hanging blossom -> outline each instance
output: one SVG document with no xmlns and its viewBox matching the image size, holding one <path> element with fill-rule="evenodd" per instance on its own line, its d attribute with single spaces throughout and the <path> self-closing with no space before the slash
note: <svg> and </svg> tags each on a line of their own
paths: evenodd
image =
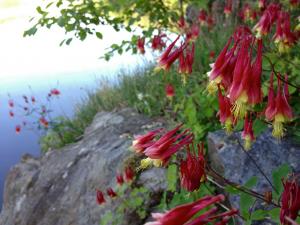
<svg viewBox="0 0 300 225">
<path fill-rule="evenodd" d="M 116 176 L 116 180 L 118 185 L 121 186 L 123 185 L 124 181 L 123 175 L 118 173 Z"/>
<path fill-rule="evenodd" d="M 242 137 L 244 140 L 244 146 L 245 150 L 250 150 L 251 146 L 251 144 L 255 139 L 254 133 L 253 130 L 253 121 L 247 117 L 249 116 L 247 114 L 244 121 L 244 129 L 242 133 Z"/>
<path fill-rule="evenodd" d="M 8 102 L 9 107 L 12 108 L 14 107 L 14 102 L 11 98 Z"/>
<path fill-rule="evenodd" d="M 18 135 L 21 131 L 21 126 L 19 125 L 18 124 L 15 128 L 16 135 L 17 133 Z"/>
<path fill-rule="evenodd" d="M 131 148 L 132 149 L 137 153 L 143 153 L 146 148 L 151 146 L 154 142 L 153 139 L 157 137 L 162 130 L 160 129 L 152 131 L 151 131 L 144 135 L 141 135 L 135 136 L 135 140 L 134 138 Z"/>
<path fill-rule="evenodd" d="M 286 225 L 291 225 L 291 223 L 286 219 L 288 218 L 295 221 L 300 211 L 300 187 L 296 178 L 294 177 L 290 180 L 292 181 L 285 180 L 283 179 L 282 181 L 284 189 L 282 194 L 281 197 L 281 201 L 280 218 L 281 224 Z"/>
<path fill-rule="evenodd" d="M 152 46 L 151 46 L 153 50 L 157 50 L 161 51 L 166 45 L 166 44 L 163 40 L 164 37 L 166 37 L 166 34 L 157 34 L 159 35 L 155 35 L 152 40 Z"/>
<path fill-rule="evenodd" d="M 181 75 L 182 73 L 182 78 L 183 84 L 186 84 L 187 82 L 187 77 L 192 73 L 193 69 L 194 58 L 195 50 L 195 45 L 193 42 L 190 47 L 189 45 L 185 50 L 186 51 L 182 51 L 179 56 L 179 64 L 178 71 Z"/>
<path fill-rule="evenodd" d="M 208 15 L 206 10 L 202 9 L 199 11 L 198 19 L 200 23 L 200 25 L 204 26 L 202 25 L 207 25 L 207 21 Z"/>
<path fill-rule="evenodd" d="M 180 164 L 180 174 L 181 186 L 190 192 L 199 189 L 200 186 L 202 182 L 206 181 L 206 177 L 205 168 L 206 162 L 204 156 L 204 144 L 202 143 L 197 145 L 198 151 L 195 151 L 195 149 L 191 149 L 191 147 L 194 148 L 194 145 L 187 146 L 188 149 L 186 159 L 181 161 Z"/>
<path fill-rule="evenodd" d="M 271 3 L 263 13 L 263 14 L 257 24 L 253 28 L 256 33 L 256 37 L 259 38 L 261 38 L 269 33 L 271 29 L 271 27 L 276 20 L 277 19 L 280 8 L 280 5 L 273 3 Z"/>
<path fill-rule="evenodd" d="M 117 196 L 117 195 L 115 191 L 111 188 L 108 188 L 107 190 L 107 194 L 112 198 L 118 197 Z"/>
<path fill-rule="evenodd" d="M 284 87 L 282 89 L 282 83 L 280 79 L 278 77 L 277 93 L 275 98 L 273 83 L 273 79 L 274 73 L 272 73 L 270 79 L 270 84 L 268 94 L 268 101 L 267 106 L 265 111 L 265 115 L 267 120 L 272 121 L 273 126 L 273 130 L 272 132 L 273 136 L 279 139 L 283 137 L 284 136 L 284 132 L 283 123 L 290 121 L 293 117 L 292 112 L 292 110 L 288 102 L 287 96 L 289 96 L 287 84 L 288 80 L 287 79 L 287 74 L 285 77 Z"/>
<path fill-rule="evenodd" d="M 185 146 L 191 144 L 193 140 L 193 134 L 188 129 L 184 130 L 181 129 L 183 125 L 180 125 L 175 128 L 161 135 L 161 137 L 152 144 L 152 145 L 145 149 L 143 153 L 147 156 L 147 158 L 142 160 L 140 168 L 144 169 L 145 168 L 151 165 L 153 165 L 157 167 L 159 167 L 167 163 L 171 156 L 181 149 Z"/>
<path fill-rule="evenodd" d="M 104 197 L 104 195 L 102 191 L 98 190 L 96 190 L 96 199 L 98 204 L 101 205 L 105 203 L 106 201 Z"/>
<path fill-rule="evenodd" d="M 275 35 L 273 37 L 274 41 L 278 48 L 278 51 L 281 53 L 288 52 L 291 47 L 296 43 L 297 39 L 295 34 L 291 31 L 290 25 L 290 17 L 289 13 L 281 11 L 278 14 L 277 24 L 276 31 Z"/>
<path fill-rule="evenodd" d="M 231 111 L 232 105 L 229 98 L 227 96 L 223 96 L 220 86 L 218 86 L 218 94 L 219 110 L 218 114 L 220 119 L 221 124 L 225 127 L 225 130 L 227 134 L 228 134 L 232 133 L 233 127 L 235 124 L 235 120 L 233 115 Z"/>
<path fill-rule="evenodd" d="M 145 53 L 145 48 L 144 47 L 145 43 L 145 39 L 140 37 L 139 37 L 137 41 L 137 47 L 140 53 L 143 54 Z"/>
<path fill-rule="evenodd" d="M 173 86 L 171 84 L 167 84 L 165 88 L 166 97 L 170 99 L 171 100 L 175 94 L 175 90 Z"/>
<path fill-rule="evenodd" d="M 125 168 L 124 175 L 126 182 L 131 182 L 134 178 L 135 174 L 133 169 L 129 166 L 128 166 Z"/>
<path fill-rule="evenodd" d="M 144 225 L 195 225 L 200 224 L 204 225 L 218 220 L 220 221 L 214 224 L 227 224 L 230 218 L 238 213 L 239 210 L 233 209 L 224 213 L 217 214 L 215 213 L 219 210 L 215 207 L 214 207 L 196 217 L 194 217 L 198 212 L 214 204 L 219 202 L 224 201 L 225 197 L 222 195 L 215 196 L 206 196 L 192 203 L 181 205 L 174 208 L 170 210 L 165 213 L 152 213 L 152 217 L 156 220 L 153 222 L 149 222 Z"/>
<path fill-rule="evenodd" d="M 224 8 L 224 13 L 226 17 L 230 17 L 228 16 L 231 15 L 232 11 L 232 0 L 227 0 Z"/>
</svg>

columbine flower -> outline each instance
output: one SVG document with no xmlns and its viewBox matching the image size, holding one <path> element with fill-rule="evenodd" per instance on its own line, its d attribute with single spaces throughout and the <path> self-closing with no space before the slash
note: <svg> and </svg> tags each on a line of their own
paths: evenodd
<svg viewBox="0 0 300 225">
<path fill-rule="evenodd" d="M 131 182 L 133 179 L 135 174 L 134 173 L 133 169 L 129 166 L 125 168 L 125 169 L 124 175 L 126 182 Z"/>
<path fill-rule="evenodd" d="M 284 189 L 282 194 L 281 197 L 281 203 L 280 218 L 281 224 L 288 225 L 292 224 L 290 222 L 286 220 L 286 216 L 293 220 L 297 220 L 296 219 L 300 210 L 300 187 L 295 178 L 291 181 L 285 180 L 287 181 L 282 180 L 283 185 Z"/>
<path fill-rule="evenodd" d="M 42 116 L 39 120 L 40 124 L 46 128 L 48 128 L 49 124 L 49 122 L 43 117 Z"/>
<path fill-rule="evenodd" d="M 289 2 L 292 7 L 296 8 L 300 3 L 300 1 L 298 0 L 290 0 Z"/>
<path fill-rule="evenodd" d="M 167 84 L 165 88 L 165 91 L 167 98 L 172 99 L 175 94 L 175 92 L 174 88 L 171 84 Z"/>
<path fill-rule="evenodd" d="M 186 145 L 191 144 L 193 139 L 193 134 L 188 130 L 180 131 L 182 125 L 179 125 L 179 126 L 163 135 L 152 145 L 145 150 L 144 153 L 148 158 L 141 161 L 141 168 L 145 168 L 151 165 L 152 164 L 157 167 L 162 166 L 162 165 L 167 163 L 171 156 Z"/>
<path fill-rule="evenodd" d="M 248 119 L 248 115 L 246 115 L 244 123 L 244 129 L 242 133 L 242 137 L 244 140 L 244 146 L 245 150 L 250 150 L 251 146 L 251 144 L 255 139 L 253 129 L 253 123 L 251 119 Z"/>
<path fill-rule="evenodd" d="M 124 182 L 123 175 L 122 174 L 117 174 L 116 177 L 117 184 L 121 186 L 121 184 L 122 186 Z"/>
<path fill-rule="evenodd" d="M 180 47 L 176 49 L 172 52 L 171 52 L 176 43 L 180 36 L 178 36 L 167 48 L 165 51 L 158 60 L 158 67 L 163 69 L 165 70 L 169 70 L 169 69 L 174 62 L 176 61 L 183 50 L 185 48 L 186 44 L 181 45 Z"/>
<path fill-rule="evenodd" d="M 36 102 L 36 100 L 34 96 L 31 97 L 31 102 L 34 103 Z"/>
<path fill-rule="evenodd" d="M 288 96 L 288 89 L 284 87 L 282 91 L 282 85 L 280 79 L 278 79 L 278 84 L 276 97 L 276 99 L 274 95 L 273 80 L 273 75 L 272 73 L 270 80 L 270 85 L 268 95 L 268 100 L 267 107 L 265 111 L 265 115 L 267 120 L 272 121 L 273 125 L 273 130 L 272 132 L 273 136 L 279 139 L 283 137 L 284 136 L 284 132 L 283 123 L 290 121 L 292 118 L 292 110 L 288 103 L 286 96 Z M 287 79 L 284 85 L 285 87 L 287 84 Z"/>
<path fill-rule="evenodd" d="M 14 107 L 14 103 L 13 100 L 10 99 L 8 102 L 9 107 L 12 108 Z"/>
<path fill-rule="evenodd" d="M 137 41 L 137 47 L 140 53 L 143 54 L 145 53 L 145 47 L 144 49 L 145 40 L 146 39 L 142 38 L 139 37 Z"/>
<path fill-rule="evenodd" d="M 218 91 L 219 109 L 219 116 L 221 124 L 224 125 L 226 132 L 226 133 L 230 134 L 232 132 L 234 123 L 234 118 L 231 112 L 232 104 L 231 105 L 230 100 L 227 96 L 223 96 L 221 89 L 218 86 Z"/>
<path fill-rule="evenodd" d="M 207 16 L 208 16 L 206 11 L 203 9 L 202 8 L 199 12 L 199 14 L 198 18 L 201 25 L 205 25 L 207 22 Z"/>
<path fill-rule="evenodd" d="M 187 42 L 195 42 L 199 35 L 200 31 L 199 25 L 195 23 L 191 26 L 191 27 L 188 33 L 187 34 Z"/>
<path fill-rule="evenodd" d="M 18 124 L 15 128 L 16 135 L 17 134 L 19 134 L 21 130 L 21 126 L 19 125 Z"/>
<path fill-rule="evenodd" d="M 104 197 L 104 195 L 102 191 L 98 190 L 96 190 L 96 199 L 98 204 L 100 205 L 105 203 L 106 201 Z"/>
<path fill-rule="evenodd" d="M 157 130 L 148 132 L 147 134 L 143 135 L 141 135 L 135 136 L 135 138 L 133 142 L 131 147 L 135 152 L 140 153 L 144 152 L 144 150 L 148 147 L 149 147 L 154 143 L 153 140 L 159 133 L 162 130 L 160 129 Z"/>
<path fill-rule="evenodd" d="M 160 35 L 155 35 L 152 40 L 152 49 L 155 50 L 162 50 L 162 47 L 163 49 L 166 45 L 164 41 L 161 39 L 167 35 L 163 34 L 158 34 Z"/>
<path fill-rule="evenodd" d="M 57 89 L 55 88 L 50 90 L 50 94 L 53 95 L 57 96 L 60 95 L 60 91 Z"/>
<path fill-rule="evenodd" d="M 182 32 L 185 30 L 185 26 L 186 26 L 184 17 L 182 15 L 179 19 L 179 22 L 178 20 L 177 24 L 179 28 Z"/>
<path fill-rule="evenodd" d="M 184 84 L 186 84 L 187 80 L 187 76 L 192 73 L 193 69 L 194 58 L 195 50 L 195 45 L 193 42 L 190 49 L 190 47 L 187 47 L 185 50 L 185 56 L 183 50 L 179 57 L 179 65 L 178 72 L 182 74 L 183 85 Z"/>
<path fill-rule="evenodd" d="M 195 218 L 193 218 L 198 212 L 207 207 L 222 201 L 226 198 L 222 195 L 217 196 L 207 196 L 200 199 L 192 203 L 182 205 L 178 206 L 171 210 L 164 213 L 152 213 L 152 217 L 157 221 L 153 222 L 149 222 L 144 225 L 198 225 L 200 224 L 204 225 L 208 223 L 217 219 L 226 220 L 231 216 L 237 214 L 238 211 L 235 209 L 218 215 L 214 215 L 218 209 L 216 207 L 212 208 Z"/>
<path fill-rule="evenodd" d="M 210 51 L 209 56 L 209 60 L 212 61 L 213 60 L 215 56 L 215 52 L 214 51 Z"/>
<path fill-rule="evenodd" d="M 278 13 L 279 15 L 277 22 L 276 32 L 273 38 L 275 43 L 278 47 L 278 51 L 281 53 L 288 52 L 292 45 L 294 45 L 297 39 L 294 33 L 292 33 L 290 26 L 290 17 L 288 13 L 282 11 Z"/>
<path fill-rule="evenodd" d="M 266 6 L 266 0 L 259 0 L 258 2 L 258 6 L 260 9 L 264 9 Z"/>
<path fill-rule="evenodd" d="M 197 153 L 194 149 L 192 150 L 188 147 L 187 155 L 186 159 L 181 161 L 180 166 L 180 174 L 181 186 L 190 192 L 199 189 L 200 186 L 202 182 L 206 180 L 205 165 L 206 164 L 204 156 L 204 148 L 203 144 L 201 145 L 197 144 L 198 151 Z"/>
<path fill-rule="evenodd" d="M 10 110 L 9 112 L 9 116 L 12 117 L 14 117 L 14 112 Z"/>
<path fill-rule="evenodd" d="M 230 17 L 229 16 L 232 12 L 232 0 L 227 0 L 224 8 L 224 13 L 226 17 Z"/>
<path fill-rule="evenodd" d="M 273 23 L 274 23 L 277 18 L 280 7 L 278 4 L 273 3 L 271 4 L 270 4 L 264 12 L 257 24 L 255 25 L 253 29 L 257 32 L 256 37 L 260 39 L 263 36 L 267 35 L 269 32 Z"/>
<path fill-rule="evenodd" d="M 112 198 L 117 197 L 117 195 L 113 189 L 112 188 L 108 188 L 107 190 L 107 194 Z"/>
</svg>

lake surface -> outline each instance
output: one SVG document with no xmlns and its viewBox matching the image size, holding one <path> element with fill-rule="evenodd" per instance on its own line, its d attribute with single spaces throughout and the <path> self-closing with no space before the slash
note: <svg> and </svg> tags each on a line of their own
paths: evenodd
<svg viewBox="0 0 300 225">
<path fill-rule="evenodd" d="M 99 86 L 99 82 L 105 77 L 114 82 L 120 70 L 126 71 L 134 70 L 134 66 L 139 65 L 143 65 L 153 58 L 151 54 L 144 56 L 133 56 L 129 54 L 114 57 L 111 61 L 107 62 L 99 59 L 110 44 L 118 42 L 123 39 L 129 38 L 129 34 L 125 32 L 115 33 L 111 28 L 103 27 L 104 40 L 100 40 L 96 38 L 88 38 L 85 42 L 75 41 L 69 46 L 58 47 L 65 34 L 60 29 L 46 30 L 39 31 L 36 36 L 28 38 L 22 38 L 22 33 L 28 26 L 27 22 L 23 20 L 16 20 L 8 24 L 0 24 L 0 31 L 0 116 L 0 207 L 2 206 L 4 181 L 9 169 L 18 162 L 23 154 L 28 153 L 38 157 L 40 153 L 40 148 L 38 143 L 40 136 L 38 130 L 28 130 L 24 129 L 17 135 L 15 131 L 15 126 L 23 122 L 24 118 L 19 115 L 15 115 L 13 119 L 9 117 L 8 94 L 17 102 L 23 102 L 22 94 L 29 96 L 34 95 L 38 104 L 44 101 L 50 89 L 55 88 L 59 89 L 61 93 L 60 97 L 53 100 L 51 107 L 53 111 L 53 116 L 65 115 L 71 117 L 74 112 L 74 106 L 78 103 L 86 96 L 87 90 L 94 90 Z"/>
</svg>

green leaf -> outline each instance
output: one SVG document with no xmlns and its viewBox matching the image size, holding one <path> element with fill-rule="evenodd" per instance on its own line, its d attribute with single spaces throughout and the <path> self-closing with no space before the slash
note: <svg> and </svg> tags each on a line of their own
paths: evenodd
<svg viewBox="0 0 300 225">
<path fill-rule="evenodd" d="M 176 191 L 177 179 L 177 166 L 175 165 L 170 165 L 167 170 L 167 186 L 168 184 L 167 190 L 174 192 Z"/>
<path fill-rule="evenodd" d="M 68 41 L 64 42 L 68 45 L 70 44 L 73 39 L 74 38 L 70 38 L 66 40 Z"/>
<path fill-rule="evenodd" d="M 273 171 L 272 176 L 273 180 L 273 184 L 275 188 L 278 192 L 278 193 L 274 191 L 273 194 L 273 196 L 277 201 L 280 195 L 279 193 L 282 193 L 283 190 L 282 181 L 281 179 L 287 177 L 287 176 L 291 171 L 291 167 L 287 164 L 283 164 L 275 170 Z"/>
<path fill-rule="evenodd" d="M 260 135 L 267 127 L 265 123 L 262 121 L 258 119 L 255 119 L 254 123 L 253 124 L 253 129 L 256 136 Z"/>
<path fill-rule="evenodd" d="M 103 37 L 102 33 L 98 32 L 96 32 L 96 34 L 97 38 L 102 39 L 103 39 Z"/>
<path fill-rule="evenodd" d="M 225 191 L 231 194 L 239 194 L 242 192 L 237 189 L 233 187 L 228 185 L 228 186 L 225 187 Z"/>
<path fill-rule="evenodd" d="M 280 223 L 280 208 L 276 208 L 269 210 L 269 211 L 268 213 L 271 218 L 272 221 L 273 219 L 273 221 L 278 223 L 279 225 Z"/>
<path fill-rule="evenodd" d="M 254 203 L 256 199 L 252 196 L 248 194 L 244 193 L 243 192 L 240 196 L 240 210 L 243 217 L 245 217 L 245 219 L 250 219 L 250 210 Z"/>
<path fill-rule="evenodd" d="M 252 211 L 251 218 L 253 220 L 261 220 L 265 219 L 268 215 L 268 211 L 260 209 L 257 210 L 253 212 Z"/>
<path fill-rule="evenodd" d="M 249 188 L 253 188 L 257 183 L 258 179 L 258 177 L 254 176 L 250 178 L 244 185 L 245 187 L 251 189 Z"/>
</svg>

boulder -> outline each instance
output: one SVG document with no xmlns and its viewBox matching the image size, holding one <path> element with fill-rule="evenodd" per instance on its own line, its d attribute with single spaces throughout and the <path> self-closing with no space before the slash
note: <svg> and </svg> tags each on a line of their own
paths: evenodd
<svg viewBox="0 0 300 225">
<path fill-rule="evenodd" d="M 0 225 L 98 225 L 100 220 L 104 213 L 108 208 L 114 209 L 119 201 L 110 201 L 104 206 L 97 205 L 95 189 L 105 190 L 109 187 L 116 187 L 116 172 L 122 170 L 124 161 L 134 156 L 129 150 L 133 135 L 143 133 L 148 129 L 153 129 L 159 126 L 163 126 L 163 123 L 146 117 L 137 113 L 131 109 L 123 109 L 115 112 L 101 112 L 96 115 L 93 122 L 86 130 L 81 141 L 64 147 L 64 148 L 50 151 L 38 158 L 34 158 L 29 155 L 24 156 L 20 163 L 14 166 L 10 171 L 6 179 L 4 195 L 4 202 L 0 217 Z M 160 194 L 165 187 L 165 171 L 161 169 L 151 169 L 141 173 L 137 182 L 145 183 L 146 188 L 150 190 L 152 197 L 156 193 Z M 136 219 L 130 223 L 125 220 L 123 224 L 142 224 L 142 221 Z M 144 208 L 151 207 L 154 203 L 150 201 L 145 203 Z"/>
</svg>

